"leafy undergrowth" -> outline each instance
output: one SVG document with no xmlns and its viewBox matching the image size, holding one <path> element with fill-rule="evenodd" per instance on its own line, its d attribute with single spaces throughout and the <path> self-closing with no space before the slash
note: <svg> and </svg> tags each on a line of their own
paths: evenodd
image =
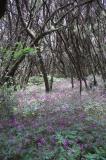
<svg viewBox="0 0 106 160">
<path fill-rule="evenodd" d="M 16 93 L 17 101 L 18 105 L 14 105 L 12 112 L 14 114 L 8 117 L 5 117 L 0 120 L 0 160 L 106 160 L 106 101 L 105 94 L 99 87 L 94 91 L 89 91 L 83 90 L 81 98 L 78 92 L 78 85 L 76 81 L 74 90 L 71 89 L 70 81 L 66 80 L 62 80 L 54 84 L 54 88 L 53 93 L 45 94 L 43 86 L 31 86 L 24 91 L 20 91 Z"/>
</svg>

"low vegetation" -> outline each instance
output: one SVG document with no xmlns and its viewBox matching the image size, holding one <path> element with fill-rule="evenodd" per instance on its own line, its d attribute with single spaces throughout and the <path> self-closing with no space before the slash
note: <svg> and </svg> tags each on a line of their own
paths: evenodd
<svg viewBox="0 0 106 160">
<path fill-rule="evenodd" d="M 96 90 L 91 91 L 83 89 L 81 98 L 79 92 L 78 80 L 76 82 L 76 86 L 73 91 L 71 88 L 70 80 L 55 78 L 56 80 L 54 83 L 54 90 L 50 93 L 45 93 L 44 88 L 44 83 L 40 84 L 39 81 L 41 82 L 41 77 L 36 77 L 33 82 L 31 77 L 29 86 L 24 90 L 20 90 L 13 92 L 12 89 L 6 89 L 9 99 L 7 99 L 8 108 L 5 112 L 1 111 L 2 118 L 0 120 L 0 159 L 12 160 L 81 160 L 106 160 L 106 102 L 105 95 L 102 88 L 98 86 Z M 38 85 L 35 85 L 36 81 Z M 5 114 L 3 118 L 3 113 Z M 32 84 L 34 83 L 34 86 Z"/>
</svg>

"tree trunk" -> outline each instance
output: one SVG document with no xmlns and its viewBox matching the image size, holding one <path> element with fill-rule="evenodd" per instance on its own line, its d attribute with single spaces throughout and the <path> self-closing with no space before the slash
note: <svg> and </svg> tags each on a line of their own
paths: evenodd
<svg viewBox="0 0 106 160">
<path fill-rule="evenodd" d="M 46 70 L 44 64 L 40 51 L 40 49 L 38 49 L 38 54 L 37 54 L 39 59 L 41 71 L 42 73 L 45 85 L 45 91 L 48 92 L 50 91 L 49 83 Z"/>
</svg>

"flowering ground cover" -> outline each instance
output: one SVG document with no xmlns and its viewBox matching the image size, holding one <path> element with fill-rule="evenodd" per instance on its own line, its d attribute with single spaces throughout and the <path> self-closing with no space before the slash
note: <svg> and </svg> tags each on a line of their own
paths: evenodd
<svg viewBox="0 0 106 160">
<path fill-rule="evenodd" d="M 106 94 L 102 87 L 100 86 L 93 90 L 86 91 L 84 88 L 80 97 L 79 90 L 79 84 L 76 80 L 74 89 L 71 88 L 70 79 L 62 79 L 59 81 L 55 82 L 53 87 L 53 91 L 49 93 L 45 93 L 43 84 L 36 86 L 30 86 L 23 90 L 17 92 L 12 96 L 11 103 L 11 111 L 12 115 L 3 117 L 0 120 L 0 160 L 106 160 Z"/>
</svg>

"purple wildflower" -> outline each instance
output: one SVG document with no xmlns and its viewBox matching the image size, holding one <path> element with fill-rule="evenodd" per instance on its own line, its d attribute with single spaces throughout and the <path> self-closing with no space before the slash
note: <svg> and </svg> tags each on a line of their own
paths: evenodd
<svg viewBox="0 0 106 160">
<path fill-rule="evenodd" d="M 63 118 L 62 120 L 61 118 L 60 122 L 59 122 L 61 127 L 64 128 L 66 124 Z"/>
<path fill-rule="evenodd" d="M 86 115 L 83 113 L 82 112 L 79 116 L 80 119 L 82 120 L 86 118 Z"/>
<path fill-rule="evenodd" d="M 56 144 L 56 136 L 54 135 L 50 137 L 50 140 L 52 144 Z"/>
<path fill-rule="evenodd" d="M 79 145 L 81 152 L 84 148 L 84 145 L 79 138 L 78 140 L 77 138 L 77 144 Z"/>
<path fill-rule="evenodd" d="M 37 145 L 40 146 L 44 145 L 46 142 L 44 138 L 42 136 L 40 139 L 39 137 L 36 141 Z"/>
<path fill-rule="evenodd" d="M 13 126 L 17 126 L 18 124 L 17 120 L 15 119 L 17 118 L 13 118 L 10 120 L 10 124 Z"/>
<path fill-rule="evenodd" d="M 54 132 L 54 128 L 52 126 L 48 126 L 47 129 L 47 131 L 51 133 L 52 132 Z"/>
<path fill-rule="evenodd" d="M 0 122 L 0 130 L 1 128 L 2 130 L 3 126 Z"/>
<path fill-rule="evenodd" d="M 69 146 L 69 144 L 70 144 L 68 139 L 64 139 L 63 142 L 63 146 L 66 150 Z"/>
<path fill-rule="evenodd" d="M 21 131 L 24 127 L 24 124 L 18 124 L 17 127 L 17 129 Z"/>
<path fill-rule="evenodd" d="M 83 151 L 84 147 L 84 144 L 81 144 L 80 142 L 79 146 L 81 151 Z"/>
<path fill-rule="evenodd" d="M 92 124 L 88 127 L 92 128 L 96 128 L 96 124 Z"/>
</svg>

